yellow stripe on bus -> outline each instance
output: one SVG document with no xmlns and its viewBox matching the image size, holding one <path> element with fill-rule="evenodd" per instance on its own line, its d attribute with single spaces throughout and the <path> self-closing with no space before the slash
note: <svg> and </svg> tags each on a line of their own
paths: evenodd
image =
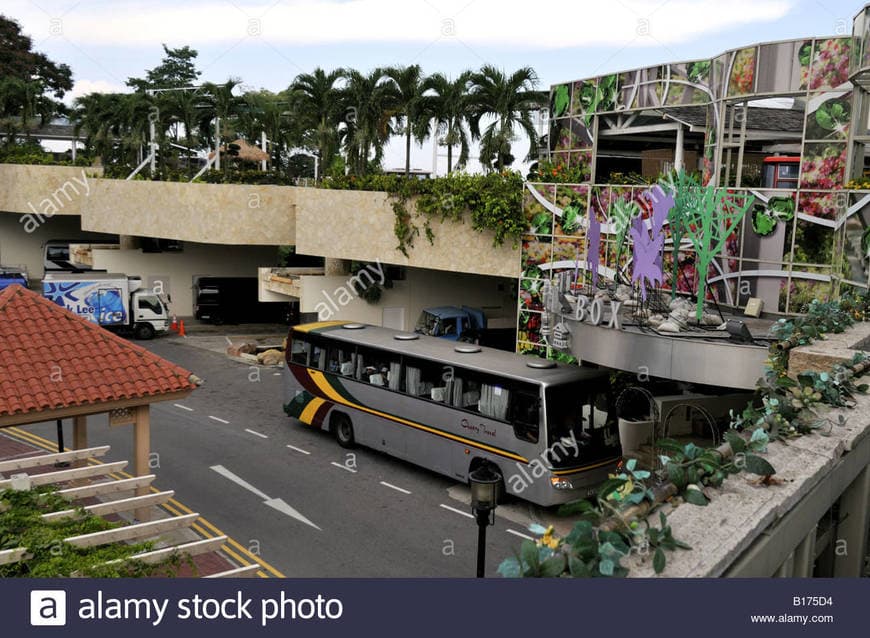
<svg viewBox="0 0 870 638">
<path fill-rule="evenodd" d="M 323 399 L 315 396 L 306 406 L 300 415 L 299 420 L 307 424 L 312 424 L 314 420 L 314 417 L 317 411 L 326 401 Z"/>
<path fill-rule="evenodd" d="M 306 324 L 302 324 L 294 327 L 293 330 L 304 333 L 325 328 L 338 326 L 346 324 L 346 321 L 337 321 L 328 321 L 314 322 Z"/>
<path fill-rule="evenodd" d="M 333 402 L 360 410 L 374 415 L 440 436 L 451 439 L 464 444 L 524 463 L 529 463 L 524 457 L 483 444 L 408 420 L 365 407 L 349 401 L 336 392 L 331 386 L 323 373 L 319 371 L 308 369 L 311 378 L 322 392 Z"/>
</svg>

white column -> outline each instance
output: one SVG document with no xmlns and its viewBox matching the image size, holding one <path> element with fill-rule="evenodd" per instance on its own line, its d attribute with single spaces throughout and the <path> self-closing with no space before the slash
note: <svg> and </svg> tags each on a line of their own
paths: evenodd
<svg viewBox="0 0 870 638">
<path fill-rule="evenodd" d="M 675 170 L 682 170 L 684 167 L 684 129 L 682 125 L 677 128 L 674 164 Z"/>
<path fill-rule="evenodd" d="M 264 152 L 268 153 L 267 146 L 267 141 L 265 131 L 261 131 L 261 148 Z M 261 170 L 266 172 L 267 168 L 267 160 L 263 160 L 261 163 Z"/>
</svg>

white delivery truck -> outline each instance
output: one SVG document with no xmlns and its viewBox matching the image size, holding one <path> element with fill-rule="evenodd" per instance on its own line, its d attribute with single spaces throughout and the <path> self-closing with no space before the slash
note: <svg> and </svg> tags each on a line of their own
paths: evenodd
<svg viewBox="0 0 870 638">
<path fill-rule="evenodd" d="M 137 339 L 151 339 L 158 333 L 166 332 L 169 326 L 169 312 L 167 304 L 159 295 L 148 289 L 142 289 L 141 277 L 129 277 L 124 274 L 96 273 L 47 273 L 43 280 L 43 296 L 78 315 L 106 328 L 120 332 L 132 332 Z"/>
</svg>

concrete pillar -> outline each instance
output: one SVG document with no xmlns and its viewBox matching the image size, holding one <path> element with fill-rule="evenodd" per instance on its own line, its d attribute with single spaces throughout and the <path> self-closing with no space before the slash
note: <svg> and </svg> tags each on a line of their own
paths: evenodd
<svg viewBox="0 0 870 638">
<path fill-rule="evenodd" d="M 349 274 L 350 264 L 349 260 L 326 257 L 324 261 L 324 275 L 329 276 L 341 276 Z"/>
<path fill-rule="evenodd" d="M 870 523 L 870 467 L 866 467 L 862 471 L 843 493 L 840 498 L 839 518 L 840 522 L 837 527 L 834 556 L 834 577 L 845 577 L 856 578 L 862 576 L 863 561 L 866 554 L 867 530 Z"/>
<path fill-rule="evenodd" d="M 134 427 L 134 475 L 143 476 L 150 473 L 149 461 L 150 453 L 150 405 L 137 406 Z M 150 521 L 150 508 L 143 508 L 135 510 L 134 516 L 141 522 Z M 137 488 L 136 495 L 141 496 L 148 495 L 150 487 Z"/>
<path fill-rule="evenodd" d="M 676 137 L 675 154 L 674 165 L 674 169 L 678 171 L 684 169 L 684 129 L 682 125 L 677 128 Z"/>
<path fill-rule="evenodd" d="M 816 528 L 813 528 L 810 532 L 798 546 L 794 552 L 794 558 L 793 577 L 804 578 L 812 577 L 815 558 L 815 542 Z"/>
</svg>

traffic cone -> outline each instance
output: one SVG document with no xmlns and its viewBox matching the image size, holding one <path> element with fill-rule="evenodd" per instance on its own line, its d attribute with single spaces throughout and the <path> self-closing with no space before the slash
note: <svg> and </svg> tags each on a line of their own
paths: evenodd
<svg viewBox="0 0 870 638">
<path fill-rule="evenodd" d="M 175 332 L 179 331 L 178 330 L 178 325 L 177 316 L 175 315 L 174 314 L 170 325 L 170 331 Z"/>
<path fill-rule="evenodd" d="M 186 334 L 183 320 L 181 320 L 178 325 L 178 332 L 179 336 L 186 337 Z"/>
</svg>

